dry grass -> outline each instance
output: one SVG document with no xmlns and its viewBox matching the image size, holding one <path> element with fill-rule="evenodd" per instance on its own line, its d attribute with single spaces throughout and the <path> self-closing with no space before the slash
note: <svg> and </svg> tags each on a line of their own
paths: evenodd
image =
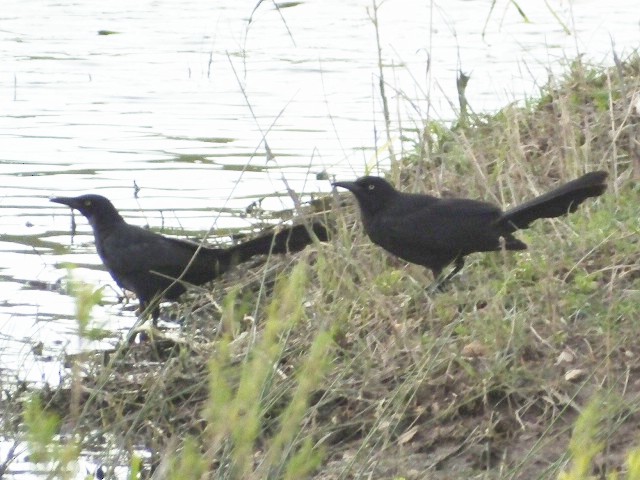
<svg viewBox="0 0 640 480">
<path fill-rule="evenodd" d="M 566 466 L 572 425 L 589 400 L 596 397 L 603 417 L 594 434 L 604 445 L 593 467 L 596 473 L 624 468 L 624 458 L 637 441 L 637 425 L 640 415 L 639 352 L 636 321 L 640 318 L 640 242 L 638 213 L 640 61 L 635 56 L 615 69 L 590 69 L 579 63 L 527 106 L 509 106 L 495 115 L 470 118 L 467 126 L 427 125 L 414 154 L 393 166 L 390 179 L 405 190 L 483 198 L 507 207 L 588 171 L 605 168 L 611 175 L 610 190 L 600 199 L 588 202 L 566 219 L 538 222 L 534 228 L 518 234 L 530 247 L 526 253 L 476 254 L 448 292 L 429 297 L 424 290 L 431 276 L 421 268 L 390 257 L 364 237 L 355 207 L 348 197 L 328 214 L 336 226 L 333 240 L 289 257 L 273 258 L 249 268 L 238 269 L 182 305 L 176 313 L 185 323 L 176 338 L 155 337 L 106 356 L 99 354 L 82 360 L 82 373 L 69 381 L 82 387 L 81 413 L 70 414 L 68 387 L 47 396 L 50 404 L 88 445 L 99 445 L 113 455 L 113 464 L 128 464 L 134 451 L 152 452 L 144 467 L 158 478 L 443 478 L 556 478 Z"/>
</svg>

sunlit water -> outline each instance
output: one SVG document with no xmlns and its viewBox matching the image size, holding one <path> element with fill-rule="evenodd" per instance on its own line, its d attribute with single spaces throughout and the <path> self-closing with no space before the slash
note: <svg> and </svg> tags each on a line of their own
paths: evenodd
<svg viewBox="0 0 640 480">
<path fill-rule="evenodd" d="M 77 342 L 73 300 L 61 286 L 67 262 L 78 266 L 73 275 L 99 285 L 115 286 L 98 259 L 87 223 L 77 216 L 79 232 L 71 244 L 69 211 L 47 201 L 50 196 L 97 192 L 110 198 L 131 223 L 201 232 L 222 227 L 248 228 L 258 220 L 241 214 L 256 199 L 266 211 L 290 207 L 286 184 L 305 197 L 331 190 L 320 174 L 350 179 L 388 161 L 378 80 L 379 72 L 370 1 L 313 0 L 277 11 L 271 2 L 253 2 L 192 0 L 149 2 L 51 2 L 31 0 L 4 0 L 0 15 L 0 184 L 0 377 L 4 383 L 19 379 L 56 383 L 64 372 L 59 361 L 63 353 L 87 347 Z M 596 0 L 538 2 L 524 5 L 527 23 L 508 0 L 498 1 L 491 12 L 492 0 L 434 2 L 387 0 L 377 14 L 396 153 L 401 151 L 400 130 L 420 128 L 426 118 L 447 119 L 455 117 L 457 68 L 472 75 L 466 95 L 474 111 L 493 111 L 507 103 L 535 95 L 551 71 L 559 72 L 581 52 L 596 63 L 611 64 L 613 47 L 623 57 L 638 46 L 640 14 L 636 1 L 603 2 Z M 136 317 L 116 303 L 116 291 L 106 288 L 107 305 L 95 309 L 96 320 L 115 330 L 128 328 Z M 141 190 L 134 198 L 134 182 Z"/>
</svg>

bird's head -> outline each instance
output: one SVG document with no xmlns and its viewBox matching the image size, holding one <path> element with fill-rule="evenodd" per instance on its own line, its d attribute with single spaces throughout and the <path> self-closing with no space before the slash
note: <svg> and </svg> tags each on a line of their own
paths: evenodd
<svg viewBox="0 0 640 480">
<path fill-rule="evenodd" d="M 99 225 L 103 225 L 124 221 L 111 202 L 106 198 L 102 196 L 94 194 L 88 194 L 75 197 L 54 197 L 49 200 L 52 202 L 62 204 L 79 211 L 82 215 L 86 217 L 90 224 L 94 227 Z"/>
<path fill-rule="evenodd" d="M 366 176 L 350 182 L 336 182 L 332 185 L 347 189 L 355 195 L 363 214 L 374 214 L 382 210 L 398 193 L 392 185 L 382 178 L 373 176 Z"/>
</svg>

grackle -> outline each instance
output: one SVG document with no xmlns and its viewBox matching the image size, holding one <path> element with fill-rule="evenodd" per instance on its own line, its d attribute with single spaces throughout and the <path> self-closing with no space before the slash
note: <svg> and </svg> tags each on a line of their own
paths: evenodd
<svg viewBox="0 0 640 480">
<path fill-rule="evenodd" d="M 516 230 L 528 228 L 533 221 L 540 218 L 554 218 L 576 210 L 579 205 L 588 198 L 601 195 L 606 189 L 607 172 L 595 171 L 584 175 L 557 188 L 504 212 L 497 206 L 486 202 L 460 198 L 442 198 L 421 194 L 400 193 L 384 179 L 368 175 L 351 182 L 334 182 L 334 186 L 350 190 L 355 196 L 359 205 L 365 231 L 374 243 L 406 261 L 424 266 L 431 270 L 435 278 L 434 286 L 441 287 L 463 268 L 465 255 L 475 252 L 499 251 L 503 245 L 506 250 L 523 250 L 528 246 L 513 235 Z M 441 279 L 443 268 L 454 262 L 454 268 L 448 275 Z"/>
<path fill-rule="evenodd" d="M 256 255 L 300 251 L 313 241 L 313 235 L 321 241 L 327 241 L 328 231 L 320 222 L 314 222 L 309 230 L 302 224 L 292 226 L 275 233 L 271 232 L 227 248 L 212 248 L 186 240 L 167 237 L 127 223 L 108 199 L 99 195 L 90 194 L 77 197 L 56 197 L 49 200 L 77 210 L 87 218 L 93 230 L 97 252 L 114 280 L 121 288 L 134 292 L 139 299 L 142 312 L 153 303 L 152 316 L 155 325 L 159 316 L 159 308 L 156 302 L 159 298 L 175 300 L 185 291 L 188 284 L 201 285 L 214 279 L 234 266 L 247 260 Z"/>
</svg>

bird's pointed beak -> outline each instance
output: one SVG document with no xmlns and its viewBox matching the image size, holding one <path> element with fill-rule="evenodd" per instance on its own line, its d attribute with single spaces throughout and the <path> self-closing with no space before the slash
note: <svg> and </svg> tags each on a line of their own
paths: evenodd
<svg viewBox="0 0 640 480">
<path fill-rule="evenodd" d="M 49 199 L 52 202 L 57 203 L 68 206 L 69 207 L 73 209 L 78 209 L 79 205 L 79 201 L 77 198 L 73 197 L 53 197 Z"/>
<path fill-rule="evenodd" d="M 341 182 L 335 182 L 331 184 L 335 187 L 339 187 L 344 188 L 353 192 L 359 189 L 355 182 L 347 181 L 343 181 Z"/>
</svg>

